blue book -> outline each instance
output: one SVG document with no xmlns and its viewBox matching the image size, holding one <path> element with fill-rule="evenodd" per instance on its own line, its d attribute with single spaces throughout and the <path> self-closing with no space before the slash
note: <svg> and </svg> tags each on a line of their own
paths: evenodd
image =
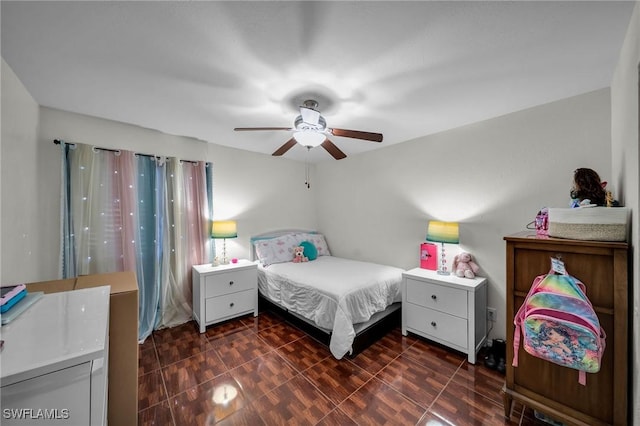
<svg viewBox="0 0 640 426">
<path fill-rule="evenodd" d="M 18 303 L 10 310 L 6 313 L 1 315 L 1 324 L 4 325 L 9 323 L 15 319 L 32 305 L 42 298 L 44 294 L 43 292 L 34 292 L 28 294 L 22 298 L 22 300 Z"/>
<path fill-rule="evenodd" d="M 18 302 L 24 298 L 27 294 L 27 291 L 28 290 L 24 289 L 18 293 L 5 302 L 1 307 L 0 305 L 0 313 L 4 313 L 8 311 L 10 309 Z"/>
</svg>

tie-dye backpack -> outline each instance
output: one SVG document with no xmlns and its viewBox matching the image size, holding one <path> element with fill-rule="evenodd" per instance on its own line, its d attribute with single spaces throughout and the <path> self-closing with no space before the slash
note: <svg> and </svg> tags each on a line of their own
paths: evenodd
<svg viewBox="0 0 640 426">
<path fill-rule="evenodd" d="M 586 295 L 584 284 L 574 277 L 567 274 L 556 274 L 552 272 L 536 277 L 526 298 L 515 317 L 514 348 L 513 366 L 518 366 L 518 351 L 521 339 L 525 350 L 530 354 L 557 364 L 579 370 L 579 384 L 586 385 L 586 372 L 595 373 L 599 371 L 601 360 L 605 347 L 605 333 L 589 300 Z"/>
</svg>

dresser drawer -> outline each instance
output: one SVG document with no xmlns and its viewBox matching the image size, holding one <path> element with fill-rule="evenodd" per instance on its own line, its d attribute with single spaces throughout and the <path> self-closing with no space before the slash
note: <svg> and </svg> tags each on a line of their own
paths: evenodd
<svg viewBox="0 0 640 426">
<path fill-rule="evenodd" d="M 237 292 L 250 289 L 255 289 L 257 285 L 257 273 L 255 268 L 238 271 L 232 271 L 205 276 L 205 298 L 210 298 Z"/>
<path fill-rule="evenodd" d="M 453 315 L 463 318 L 467 318 L 468 313 L 467 300 L 468 291 L 453 288 L 431 283 L 427 281 L 416 280 L 408 278 L 406 282 L 406 298 L 407 302 Z"/>
<path fill-rule="evenodd" d="M 244 312 L 253 311 L 255 308 L 255 300 L 256 296 L 255 289 L 224 295 L 218 297 L 208 298 L 205 302 L 205 322 L 210 322 L 229 317 L 236 316 Z"/>
<path fill-rule="evenodd" d="M 467 321 L 461 318 L 411 303 L 407 303 L 404 307 L 406 318 L 406 327 L 424 335 L 428 338 L 430 336 L 442 341 L 447 342 L 464 349 L 467 349 L 468 343 L 468 333 Z"/>
</svg>

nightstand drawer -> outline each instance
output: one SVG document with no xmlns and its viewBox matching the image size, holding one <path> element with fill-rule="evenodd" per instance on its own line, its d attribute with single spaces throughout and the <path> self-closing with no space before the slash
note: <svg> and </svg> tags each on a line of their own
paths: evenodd
<svg viewBox="0 0 640 426">
<path fill-rule="evenodd" d="M 444 286 L 440 284 L 434 284 L 427 281 L 421 281 L 408 278 L 406 281 L 406 298 L 407 302 L 450 314 L 463 318 L 467 318 L 468 313 L 467 300 L 467 291 L 457 289 Z"/>
<path fill-rule="evenodd" d="M 427 339 L 430 335 L 439 340 L 450 343 L 461 348 L 466 349 L 468 345 L 467 324 L 466 320 L 458 317 L 410 303 L 408 303 L 402 308 L 406 310 L 406 327 L 412 329 L 420 334 L 424 334 Z"/>
<path fill-rule="evenodd" d="M 235 316 L 244 312 L 255 310 L 255 290 L 250 290 L 244 291 L 207 299 L 205 303 L 205 321 L 208 322 Z"/>
<path fill-rule="evenodd" d="M 205 298 L 210 298 L 255 288 L 257 284 L 256 268 L 237 271 L 232 271 L 210 275 L 205 277 Z"/>
</svg>

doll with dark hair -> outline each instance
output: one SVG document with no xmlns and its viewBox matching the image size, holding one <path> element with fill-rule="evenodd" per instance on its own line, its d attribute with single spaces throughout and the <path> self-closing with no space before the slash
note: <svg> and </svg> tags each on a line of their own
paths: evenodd
<svg viewBox="0 0 640 426">
<path fill-rule="evenodd" d="M 579 168 L 574 171 L 573 181 L 573 186 L 570 192 L 572 200 L 571 207 L 578 207 L 586 205 L 590 205 L 603 206 L 607 205 L 607 193 L 605 189 L 607 182 L 601 182 L 598 173 L 591 169 L 587 168 Z"/>
</svg>

